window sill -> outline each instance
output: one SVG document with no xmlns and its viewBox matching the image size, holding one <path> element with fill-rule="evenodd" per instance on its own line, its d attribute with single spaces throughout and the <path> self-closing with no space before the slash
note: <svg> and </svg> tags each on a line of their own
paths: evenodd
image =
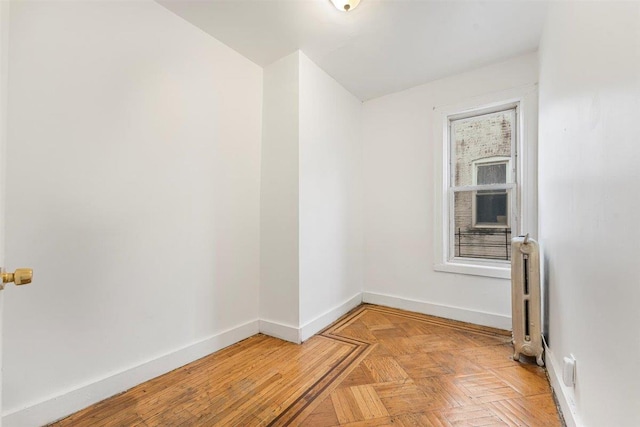
<svg viewBox="0 0 640 427">
<path fill-rule="evenodd" d="M 505 263 L 503 264 L 478 264 L 471 262 L 459 261 L 457 262 L 450 262 L 435 264 L 433 269 L 436 271 L 461 274 L 481 276 L 505 279 L 511 279 L 511 271 L 510 264 Z"/>
</svg>

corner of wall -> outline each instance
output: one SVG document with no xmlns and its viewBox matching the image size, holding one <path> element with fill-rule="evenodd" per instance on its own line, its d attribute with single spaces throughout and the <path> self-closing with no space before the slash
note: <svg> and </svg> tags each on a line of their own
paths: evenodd
<svg viewBox="0 0 640 427">
<path fill-rule="evenodd" d="M 300 332 L 300 328 L 294 326 L 288 325 L 271 320 L 261 319 L 259 321 L 259 332 L 263 334 L 297 344 L 301 344 Z"/>
<path fill-rule="evenodd" d="M 345 301 L 313 319 L 300 327 L 300 339 L 302 343 L 323 329 L 330 325 L 335 321 L 362 303 L 362 293 L 359 292 Z"/>
<path fill-rule="evenodd" d="M 362 293 L 359 292 L 346 300 L 301 326 L 297 327 L 276 322 L 270 320 L 260 319 L 259 324 L 259 332 L 263 334 L 288 341 L 296 344 L 300 344 L 307 340 L 362 303 Z"/>
</svg>

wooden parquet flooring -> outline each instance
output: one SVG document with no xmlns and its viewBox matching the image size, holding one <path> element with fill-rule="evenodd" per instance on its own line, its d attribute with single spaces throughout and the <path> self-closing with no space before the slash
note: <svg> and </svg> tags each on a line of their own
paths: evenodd
<svg viewBox="0 0 640 427">
<path fill-rule="evenodd" d="M 544 370 L 537 365 L 515 362 L 508 332 L 372 305 L 362 305 L 300 346 L 262 335 L 257 335 L 76 413 L 52 425 L 57 426 L 292 426 L 489 426 L 562 426 Z"/>
</svg>

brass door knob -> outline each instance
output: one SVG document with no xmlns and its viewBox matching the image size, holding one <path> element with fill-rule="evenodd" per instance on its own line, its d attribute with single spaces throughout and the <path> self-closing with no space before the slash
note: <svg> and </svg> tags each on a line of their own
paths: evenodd
<svg viewBox="0 0 640 427">
<path fill-rule="evenodd" d="M 22 285 L 31 283 L 33 276 L 33 270 L 30 268 L 20 268 L 16 269 L 14 273 L 10 273 L 2 272 L 1 275 L 3 284 L 14 282 L 16 286 L 17 285 Z"/>
</svg>

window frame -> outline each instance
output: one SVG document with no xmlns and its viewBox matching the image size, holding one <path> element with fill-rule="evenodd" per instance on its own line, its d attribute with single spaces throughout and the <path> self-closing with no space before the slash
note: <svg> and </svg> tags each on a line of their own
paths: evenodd
<svg viewBox="0 0 640 427">
<path fill-rule="evenodd" d="M 450 122 L 455 120 L 503 111 L 515 107 L 515 125 L 518 137 L 514 138 L 513 165 L 507 168 L 515 174 L 512 184 L 492 184 L 485 189 L 514 189 L 515 197 L 510 195 L 509 203 L 515 204 L 509 219 L 511 226 L 511 235 L 514 237 L 527 231 L 533 238 L 537 237 L 537 84 L 485 95 L 453 105 L 434 108 L 434 140 L 436 141 L 434 153 L 435 191 L 436 196 L 434 218 L 435 253 L 434 270 L 453 273 L 477 275 L 510 279 L 510 261 L 454 257 L 453 216 L 453 193 L 450 189 L 452 167 L 450 162 L 452 158 L 450 139 Z M 470 186 L 467 190 L 479 190 L 478 186 Z M 473 179 L 476 183 L 477 176 L 474 168 Z M 466 187 L 457 187 L 459 192 Z M 475 211 L 473 217 L 475 222 Z"/>
</svg>

